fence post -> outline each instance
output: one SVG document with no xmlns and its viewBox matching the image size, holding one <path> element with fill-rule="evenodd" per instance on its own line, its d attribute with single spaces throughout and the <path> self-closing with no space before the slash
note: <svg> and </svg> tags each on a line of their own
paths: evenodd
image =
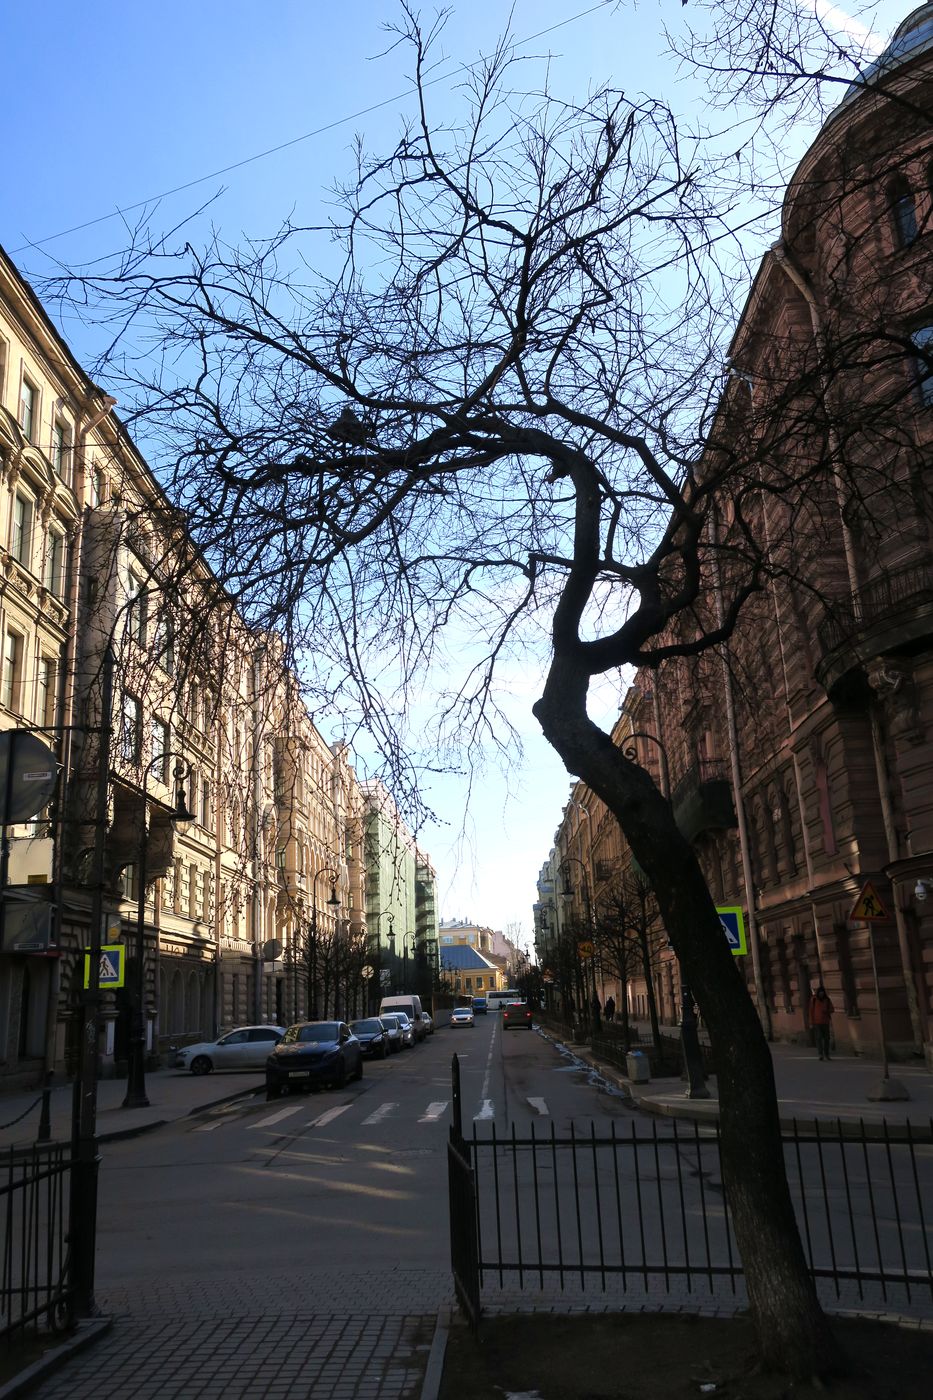
<svg viewBox="0 0 933 1400">
<path fill-rule="evenodd" d="M 452 1131 L 457 1141 L 462 1143 L 462 1113 L 459 1056 L 455 1051 L 452 1057 L 451 1067 L 452 1083 Z"/>
</svg>

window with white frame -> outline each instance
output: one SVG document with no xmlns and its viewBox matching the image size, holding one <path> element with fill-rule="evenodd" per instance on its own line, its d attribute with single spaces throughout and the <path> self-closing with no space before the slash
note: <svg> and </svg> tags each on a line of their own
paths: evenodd
<svg viewBox="0 0 933 1400">
<path fill-rule="evenodd" d="M 128 574 L 129 630 L 141 647 L 146 647 L 148 642 L 148 594 L 147 581 L 141 570 L 132 567 Z"/>
<path fill-rule="evenodd" d="M 11 551 L 14 558 L 26 568 L 31 568 L 34 513 L 34 504 L 31 498 L 21 491 L 17 491 L 13 503 L 11 545 Z"/>
<path fill-rule="evenodd" d="M 153 774 L 164 784 L 168 785 L 170 777 L 170 759 L 171 737 L 170 727 L 157 717 L 153 717 L 151 721 L 150 737 L 152 768 Z M 156 759 L 161 759 L 161 764 L 156 764 Z"/>
<path fill-rule="evenodd" d="M 49 592 L 59 599 L 64 598 L 67 569 L 67 544 L 64 534 L 58 530 L 51 530 L 48 536 L 46 554 L 44 583 Z"/>
<path fill-rule="evenodd" d="M 52 464 L 56 473 L 66 484 L 71 485 L 72 477 L 71 437 L 69 427 L 63 418 L 57 417 L 53 423 L 52 444 Z"/>
<path fill-rule="evenodd" d="M 164 604 L 159 614 L 154 642 L 156 656 L 159 663 L 168 674 L 173 674 L 175 669 L 175 631 L 173 617 Z"/>
<path fill-rule="evenodd" d="M 4 706 L 9 710 L 18 712 L 22 680 L 23 638 L 14 631 L 7 629 L 4 639 L 2 682 L 0 682 L 0 697 Z"/>
<path fill-rule="evenodd" d="M 19 423 L 24 435 L 28 442 L 35 443 L 38 426 L 39 408 L 39 389 L 24 375 L 21 384 L 19 410 Z"/>
<path fill-rule="evenodd" d="M 139 699 L 129 692 L 123 691 L 119 728 L 119 753 L 122 760 L 128 763 L 138 763 L 141 755 L 141 708 Z"/>
<path fill-rule="evenodd" d="M 35 721 L 38 725 L 51 727 L 55 724 L 56 712 L 56 685 L 57 669 L 56 662 L 51 658 L 43 656 L 39 658 L 36 681 L 36 706 Z"/>
</svg>

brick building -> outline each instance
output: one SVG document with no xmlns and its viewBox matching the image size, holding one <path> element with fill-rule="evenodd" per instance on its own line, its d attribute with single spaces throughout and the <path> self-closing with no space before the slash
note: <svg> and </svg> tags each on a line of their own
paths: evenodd
<svg viewBox="0 0 933 1400">
<path fill-rule="evenodd" d="M 781 451 L 824 467 L 818 502 L 765 495 L 763 530 L 773 529 L 775 577 L 748 609 L 728 648 L 639 673 L 625 701 L 615 742 L 629 743 L 672 801 L 679 824 L 697 850 L 717 904 L 743 906 L 749 928 L 746 975 L 765 1025 L 778 1038 L 805 1039 L 810 988 L 822 978 L 836 1006 L 835 1031 L 840 1049 L 877 1049 L 882 1036 L 897 1053 L 930 1053 L 933 1004 L 933 477 L 933 123 L 933 5 L 925 4 L 903 21 L 888 49 L 830 114 L 791 180 L 784 199 L 780 237 L 763 259 L 730 348 L 730 371 L 709 453 L 728 450 L 729 437 L 763 441 L 762 462 L 779 465 Z M 568 857 L 586 865 L 588 899 L 596 904 L 609 849 L 604 807 L 582 784 L 574 786 L 539 893 L 539 922 L 547 924 L 557 873 Z M 679 985 L 676 963 L 661 934 L 650 976 L 662 1019 L 676 1020 Z M 883 918 L 852 918 L 867 885 Z M 645 1013 L 645 985 L 637 980 L 628 989 L 633 1010 Z M 617 869 L 632 865 L 623 841 L 611 858 Z"/>
</svg>

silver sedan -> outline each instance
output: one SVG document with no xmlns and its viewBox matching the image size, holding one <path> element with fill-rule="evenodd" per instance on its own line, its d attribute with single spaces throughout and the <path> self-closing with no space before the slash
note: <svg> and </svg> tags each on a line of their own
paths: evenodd
<svg viewBox="0 0 933 1400">
<path fill-rule="evenodd" d="M 264 1069 L 268 1056 L 284 1035 L 284 1029 L 277 1026 L 262 1025 L 236 1028 L 213 1042 L 202 1042 L 177 1050 L 173 1064 L 175 1068 L 190 1070 L 194 1075 L 205 1075 L 215 1070 L 249 1070 Z"/>
</svg>

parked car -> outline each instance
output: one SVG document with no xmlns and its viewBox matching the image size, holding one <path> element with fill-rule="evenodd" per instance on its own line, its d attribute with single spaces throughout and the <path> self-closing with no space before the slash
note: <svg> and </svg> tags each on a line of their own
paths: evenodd
<svg viewBox="0 0 933 1400">
<path fill-rule="evenodd" d="M 379 1018 L 387 1033 L 390 1052 L 395 1053 L 400 1052 L 404 1046 L 403 1034 L 399 1018 L 394 1015 L 384 1015 Z"/>
<path fill-rule="evenodd" d="M 266 1025 L 235 1028 L 212 1042 L 202 1042 L 177 1049 L 173 1063 L 175 1068 L 190 1070 L 194 1075 L 206 1075 L 215 1070 L 260 1070 L 264 1067 L 270 1051 L 282 1038 L 285 1032 L 282 1027 Z"/>
<path fill-rule="evenodd" d="M 392 1014 L 398 1012 L 406 1014 L 411 1022 L 415 1039 L 420 1042 L 425 1039 L 428 1030 L 423 1024 L 423 1010 L 420 997 L 414 994 L 401 994 L 382 998 L 379 1010 L 380 1016 L 384 1013 Z"/>
<path fill-rule="evenodd" d="M 422 1021 L 428 1035 L 433 1035 L 434 1031 L 434 1021 L 432 1016 L 429 1013 L 422 1011 Z"/>
<path fill-rule="evenodd" d="M 391 1013 L 398 1022 L 402 1037 L 402 1044 L 403 1048 L 409 1048 L 414 1046 L 416 1042 L 415 1028 L 408 1015 L 404 1012 L 397 1010 Z"/>
<path fill-rule="evenodd" d="M 457 1007 L 451 1013 L 450 1022 L 450 1026 L 454 1028 L 464 1026 L 473 1027 L 475 1023 L 472 1009 L 467 1007 Z"/>
<path fill-rule="evenodd" d="M 474 1014 L 487 1014 L 488 1010 L 487 1000 L 485 996 L 478 996 L 473 998 L 472 1003 L 472 1007 Z"/>
<path fill-rule="evenodd" d="M 519 1026 L 524 1026 L 531 1030 L 532 1026 L 532 1009 L 527 1002 L 513 1002 L 504 1005 L 502 1011 L 502 1024 L 503 1030 Z"/>
<path fill-rule="evenodd" d="M 385 1059 L 389 1053 L 389 1035 L 382 1021 L 374 1017 L 354 1021 L 350 1023 L 350 1029 L 360 1042 L 361 1051 L 364 1057 Z"/>
<path fill-rule="evenodd" d="M 363 1072 L 363 1057 L 359 1041 L 346 1023 L 338 1021 L 301 1022 L 290 1026 L 266 1062 L 266 1090 L 268 1099 L 279 1098 L 285 1088 L 291 1092 L 328 1086 L 341 1089 L 349 1078 L 361 1080 Z"/>
</svg>

